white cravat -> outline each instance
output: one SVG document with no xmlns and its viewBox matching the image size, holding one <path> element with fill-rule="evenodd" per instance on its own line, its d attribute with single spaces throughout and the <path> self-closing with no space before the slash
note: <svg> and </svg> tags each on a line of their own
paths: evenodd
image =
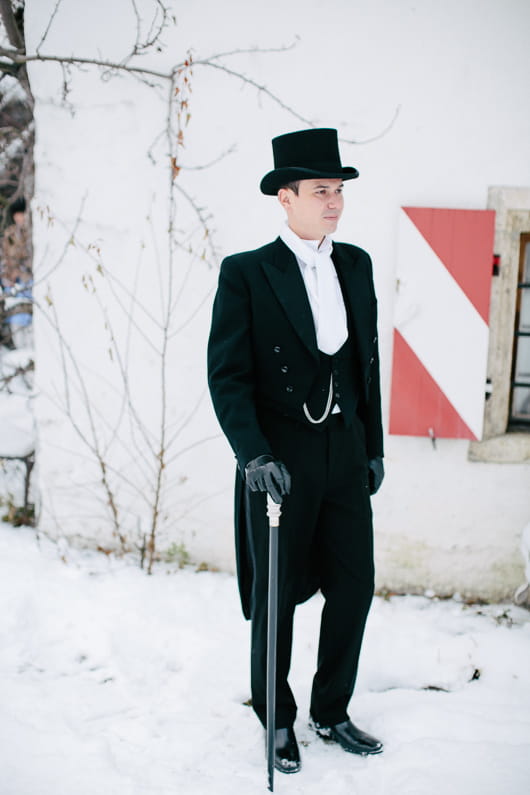
<svg viewBox="0 0 530 795">
<path fill-rule="evenodd" d="M 280 236 L 283 241 L 295 255 L 305 284 L 314 320 L 318 348 L 324 353 L 332 355 L 340 349 L 348 337 L 347 316 L 340 285 L 331 256 L 332 250 L 332 239 L 326 235 L 319 246 L 319 240 L 304 240 L 297 236 L 285 222 L 280 232 Z"/>
</svg>

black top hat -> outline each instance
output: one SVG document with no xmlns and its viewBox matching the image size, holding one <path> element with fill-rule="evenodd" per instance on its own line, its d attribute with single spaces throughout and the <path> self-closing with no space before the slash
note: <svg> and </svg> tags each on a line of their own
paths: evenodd
<svg viewBox="0 0 530 795">
<path fill-rule="evenodd" d="M 337 130 L 332 128 L 320 128 L 294 132 L 275 137 L 272 142 L 275 169 L 264 176 L 260 184 L 261 191 L 267 195 L 276 195 L 280 188 L 290 182 L 305 179 L 313 179 L 321 177 L 331 179 L 339 178 L 344 180 L 353 179 L 359 176 L 359 172 L 353 167 L 343 167 L 341 163 L 338 146 Z"/>
</svg>

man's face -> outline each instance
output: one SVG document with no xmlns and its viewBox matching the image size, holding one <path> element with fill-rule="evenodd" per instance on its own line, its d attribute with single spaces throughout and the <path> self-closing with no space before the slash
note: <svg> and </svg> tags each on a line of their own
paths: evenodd
<svg viewBox="0 0 530 795">
<path fill-rule="evenodd" d="M 279 200 L 286 212 L 289 226 L 301 239 L 321 240 L 324 236 L 335 232 L 343 210 L 344 203 L 343 192 L 343 180 L 337 179 L 318 178 L 320 179 L 301 180 L 299 184 L 299 191 L 297 196 L 291 189 L 281 188 L 278 194 Z"/>
</svg>

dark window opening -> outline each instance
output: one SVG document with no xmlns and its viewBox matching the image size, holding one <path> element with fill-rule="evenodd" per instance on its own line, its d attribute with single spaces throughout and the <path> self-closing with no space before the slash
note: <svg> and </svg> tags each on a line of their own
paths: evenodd
<svg viewBox="0 0 530 795">
<path fill-rule="evenodd" d="M 511 385 L 509 429 L 514 430 L 521 429 L 528 430 L 530 426 L 530 233 L 522 233 L 520 241 L 520 252 L 517 293 Z"/>
</svg>

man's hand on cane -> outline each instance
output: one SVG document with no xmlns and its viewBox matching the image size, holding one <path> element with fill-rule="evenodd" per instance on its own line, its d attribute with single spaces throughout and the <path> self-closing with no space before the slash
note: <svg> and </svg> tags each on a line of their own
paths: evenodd
<svg viewBox="0 0 530 795">
<path fill-rule="evenodd" d="M 281 461 L 275 460 L 271 455 L 262 455 L 250 461 L 245 467 L 245 480 L 250 489 L 254 491 L 268 492 L 275 503 L 281 504 L 284 496 L 290 493 L 291 483 L 291 477 L 285 465 Z"/>
</svg>

